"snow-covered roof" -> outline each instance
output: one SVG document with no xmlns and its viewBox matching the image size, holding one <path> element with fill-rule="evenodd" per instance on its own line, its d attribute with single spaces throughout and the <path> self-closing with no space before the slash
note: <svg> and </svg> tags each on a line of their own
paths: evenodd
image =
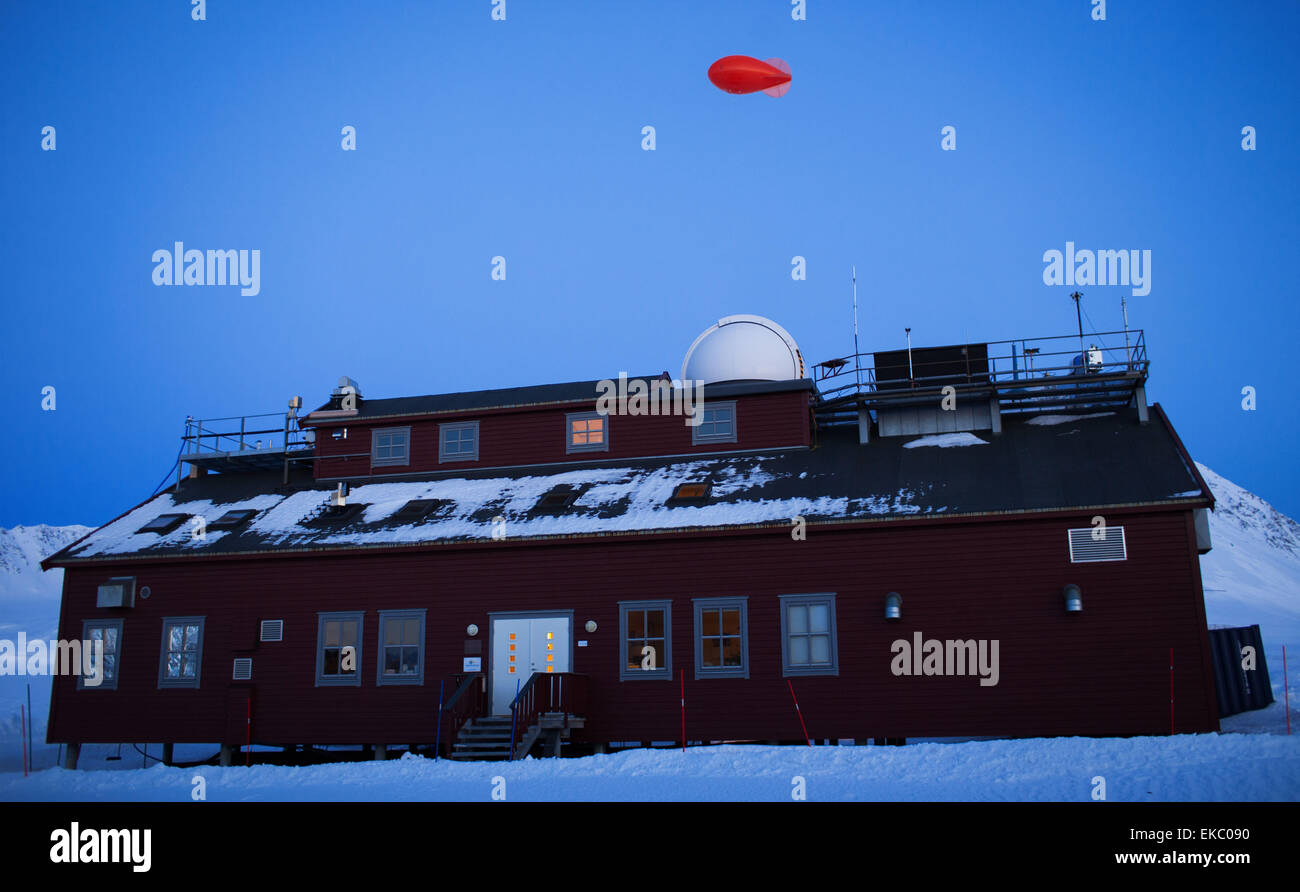
<svg viewBox="0 0 1300 892">
<path fill-rule="evenodd" d="M 596 461 L 583 464 L 418 475 L 402 479 L 354 482 L 345 500 L 353 510 L 335 520 L 328 516 L 335 486 L 305 477 L 285 488 L 278 473 L 215 474 L 183 481 L 179 489 L 155 496 L 51 558 L 48 565 L 119 558 L 406 546 L 481 541 L 638 534 L 790 524 L 798 516 L 810 523 L 1051 510 L 1152 503 L 1195 497 L 1201 491 L 1166 423 L 1141 424 L 1121 413 L 1073 420 L 1069 428 L 1009 420 L 1001 434 L 951 434 L 919 438 L 886 438 L 859 445 L 855 429 L 822 429 L 815 447 L 702 457 Z M 577 493 L 571 504 L 556 512 L 538 506 L 542 496 L 557 489 Z M 709 483 L 709 498 L 698 501 L 672 499 L 677 486 L 687 483 Z M 258 512 L 249 522 L 222 530 L 212 526 L 223 514 L 241 508 Z M 142 528 L 163 515 L 178 515 L 175 526 L 163 532 L 142 532 Z M 429 513 L 414 517 L 402 508 L 417 500 L 430 500 Z M 979 445 L 983 448 L 915 448 Z"/>
</svg>

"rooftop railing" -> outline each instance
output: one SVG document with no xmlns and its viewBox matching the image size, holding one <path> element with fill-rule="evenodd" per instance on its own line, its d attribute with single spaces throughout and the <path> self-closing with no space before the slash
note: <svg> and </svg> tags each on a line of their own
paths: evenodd
<svg viewBox="0 0 1300 892">
<path fill-rule="evenodd" d="M 1147 378 L 1149 364 L 1143 330 L 1134 330 L 1094 333 L 1081 339 L 1077 334 L 956 345 L 934 360 L 936 348 L 886 351 L 895 364 L 883 369 L 876 369 L 877 353 L 859 353 L 828 360 L 813 366 L 823 409 L 845 408 L 853 404 L 872 405 L 904 400 L 913 395 L 930 394 L 948 385 L 958 391 L 987 390 L 995 394 L 1005 409 L 1030 409 L 1041 402 L 1057 403 L 1101 400 L 1111 402 L 1130 397 L 1135 386 Z"/>
</svg>

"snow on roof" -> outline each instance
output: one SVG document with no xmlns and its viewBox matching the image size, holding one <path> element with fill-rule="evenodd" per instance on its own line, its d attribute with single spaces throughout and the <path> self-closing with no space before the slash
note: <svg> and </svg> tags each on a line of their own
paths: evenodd
<svg viewBox="0 0 1300 892">
<path fill-rule="evenodd" d="M 1025 423 L 1030 425 L 1049 426 L 1071 423 L 1083 420 L 1114 415 L 1114 412 L 1101 412 L 1082 415 L 1042 415 L 1028 419 Z"/>
<path fill-rule="evenodd" d="M 251 549 L 401 544 L 492 538 L 497 526 L 507 539 L 789 522 L 793 516 L 835 517 L 932 511 L 912 503 L 912 491 L 860 498 L 813 496 L 779 498 L 763 497 L 756 492 L 777 478 L 757 456 L 748 458 L 680 462 L 652 468 L 604 467 L 516 477 L 449 478 L 421 481 L 368 483 L 352 486 L 346 503 L 366 506 L 360 516 L 335 528 L 314 520 L 332 503 L 334 489 L 316 488 L 285 494 L 262 494 L 240 501 L 215 504 L 209 499 L 177 502 L 172 493 L 163 493 L 94 533 L 69 553 L 74 558 L 166 551 L 185 553 L 206 550 L 228 536 L 248 536 Z M 254 508 L 260 512 L 243 530 L 194 532 L 200 526 L 192 520 L 162 535 L 137 532 L 157 515 L 176 513 L 203 518 L 207 525 L 229 510 Z M 541 496 L 560 485 L 581 491 L 570 510 L 558 515 L 538 514 L 533 510 Z M 680 483 L 706 481 L 712 484 L 711 502 L 696 507 L 665 504 Z M 444 500 L 451 508 L 412 523 L 393 523 L 389 519 L 405 505 L 415 499 Z"/>
</svg>

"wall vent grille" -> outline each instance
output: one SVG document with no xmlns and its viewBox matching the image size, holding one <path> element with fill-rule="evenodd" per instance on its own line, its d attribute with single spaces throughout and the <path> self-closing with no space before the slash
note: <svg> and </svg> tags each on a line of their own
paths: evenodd
<svg viewBox="0 0 1300 892">
<path fill-rule="evenodd" d="M 1107 526 L 1069 529 L 1069 542 L 1070 562 L 1075 563 L 1127 560 L 1125 533 L 1124 526 Z"/>
</svg>

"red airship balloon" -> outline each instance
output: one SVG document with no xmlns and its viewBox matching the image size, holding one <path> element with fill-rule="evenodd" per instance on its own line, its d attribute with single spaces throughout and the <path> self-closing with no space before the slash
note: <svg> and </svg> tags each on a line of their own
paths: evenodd
<svg viewBox="0 0 1300 892">
<path fill-rule="evenodd" d="M 735 94 L 746 94 L 761 91 L 772 96 L 783 96 L 789 89 L 792 75 L 789 66 L 782 60 L 773 58 L 763 61 L 747 56 L 733 55 L 718 59 L 708 70 L 708 77 L 713 84 L 724 91 Z"/>
</svg>

